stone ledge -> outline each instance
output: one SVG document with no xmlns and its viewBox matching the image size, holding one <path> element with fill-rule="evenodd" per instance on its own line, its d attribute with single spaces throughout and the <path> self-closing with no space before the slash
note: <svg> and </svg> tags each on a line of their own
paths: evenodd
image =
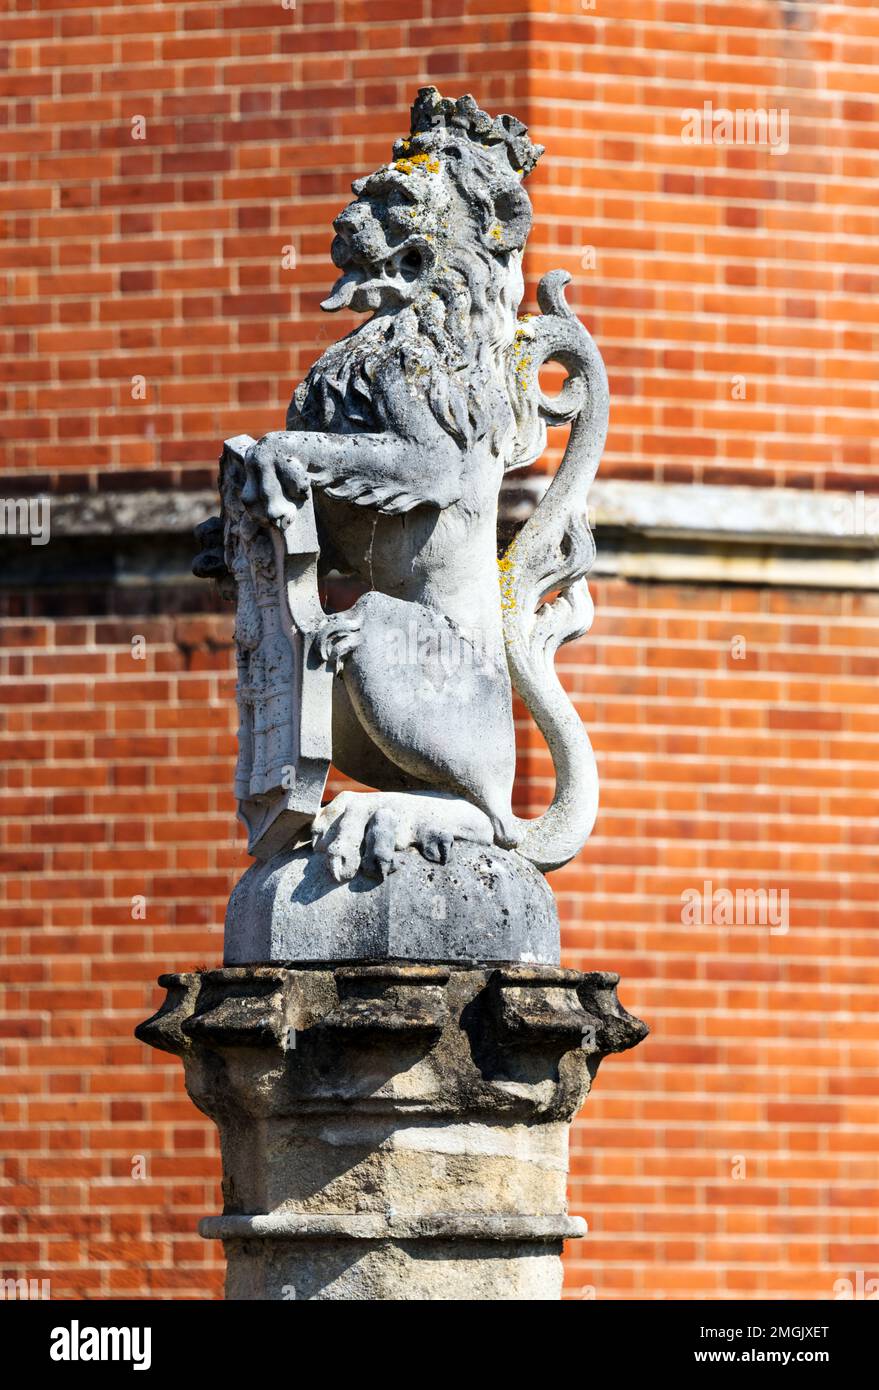
<svg viewBox="0 0 879 1390">
<path fill-rule="evenodd" d="M 219 501 L 216 491 L 205 489 L 182 491 L 150 489 L 146 476 L 144 491 L 60 494 L 51 496 L 50 516 L 52 532 L 64 537 L 138 535 L 162 535 L 192 532 L 194 527 L 219 510 Z M 196 548 L 193 540 L 193 559 Z"/>
<path fill-rule="evenodd" d="M 737 539 L 747 543 L 808 544 L 835 549 L 879 551 L 879 495 L 838 491 L 606 480 L 599 477 L 589 491 L 590 518 L 594 526 L 665 538 Z M 95 494 L 63 494 L 51 497 L 52 530 L 66 536 L 179 533 L 189 531 L 220 509 L 215 490 L 162 491 L 146 487 L 142 492 L 110 492 Z M 512 521 L 524 522 L 546 489 L 550 476 L 510 474 L 501 495 L 501 513 Z"/>
<path fill-rule="evenodd" d="M 663 538 L 737 539 L 747 543 L 807 544 L 834 549 L 871 549 L 879 555 L 879 496 L 866 496 L 862 493 L 737 486 L 656 483 L 598 479 L 590 490 L 590 506 L 596 527 L 614 527 Z"/>
<path fill-rule="evenodd" d="M 604 480 L 599 477 L 589 492 L 589 518 L 597 537 L 596 577 L 620 577 L 633 580 L 695 584 L 737 583 L 754 586 L 870 590 L 879 589 L 879 495 L 851 492 Z M 507 524 L 524 522 L 547 486 L 548 478 L 510 476 L 501 502 Z"/>
<path fill-rule="evenodd" d="M 599 543 L 593 575 L 645 581 L 879 590 L 879 495 L 851 492 L 604 480 L 598 477 L 589 494 L 589 515 Z M 52 498 L 51 535 L 71 545 L 88 540 L 124 552 L 120 538 L 172 541 L 180 546 L 197 525 L 218 512 L 218 499 L 214 491 L 164 492 L 147 488 L 142 492 L 58 495 Z M 510 531 L 527 519 L 548 484 L 548 477 L 511 474 L 501 494 L 501 526 Z M 181 574 L 178 561 L 163 577 L 160 556 L 154 556 L 149 570 L 154 580 L 188 581 L 188 559 Z M 29 556 L 45 569 L 48 562 L 40 547 Z M 75 575 L 76 559 L 68 554 L 64 565 Z M 29 555 L 29 542 L 16 542 Z M 14 572 L 6 584 L 16 586 Z"/>
</svg>

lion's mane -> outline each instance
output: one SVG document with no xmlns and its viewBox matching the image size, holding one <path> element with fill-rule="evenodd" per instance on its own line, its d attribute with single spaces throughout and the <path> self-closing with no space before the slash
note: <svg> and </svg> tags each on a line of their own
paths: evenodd
<svg viewBox="0 0 879 1390">
<path fill-rule="evenodd" d="M 451 186 L 451 212 L 436 229 L 436 258 L 411 304 L 378 313 L 323 353 L 295 392 L 286 421 L 288 429 L 347 434 L 390 431 L 418 441 L 428 413 L 465 450 L 486 439 L 493 455 L 503 454 L 506 466 L 518 465 L 539 453 L 543 436 L 535 413 L 524 399 L 517 329 L 522 253 L 531 221 L 531 206 L 521 183 L 543 150 L 531 144 L 525 126 L 509 116 L 489 117 L 467 96 L 452 102 L 429 88 L 421 91 L 412 111 L 412 134 L 394 146 L 395 166 L 415 169 L 417 195 L 425 204 L 430 196 L 429 176 L 418 165 L 434 160 Z M 354 187 L 386 231 L 389 222 L 380 197 L 369 192 L 380 171 Z"/>
</svg>

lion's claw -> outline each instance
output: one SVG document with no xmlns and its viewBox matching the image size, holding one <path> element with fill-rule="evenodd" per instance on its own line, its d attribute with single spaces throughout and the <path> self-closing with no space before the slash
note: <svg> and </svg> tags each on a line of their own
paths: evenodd
<svg viewBox="0 0 879 1390">
<path fill-rule="evenodd" d="M 394 870 L 397 834 L 397 824 L 392 811 L 386 808 L 379 808 L 371 817 L 364 838 L 362 860 L 363 871 L 368 877 L 383 880 Z"/>
</svg>

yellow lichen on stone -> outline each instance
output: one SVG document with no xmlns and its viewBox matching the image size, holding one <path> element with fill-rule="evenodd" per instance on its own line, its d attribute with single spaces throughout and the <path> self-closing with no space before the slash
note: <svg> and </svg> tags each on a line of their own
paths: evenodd
<svg viewBox="0 0 879 1390">
<path fill-rule="evenodd" d="M 421 168 L 430 173 L 438 173 L 440 169 L 439 159 L 424 153 L 418 153 L 395 161 L 394 166 L 399 172 L 409 175 L 413 173 L 417 168 Z"/>
<path fill-rule="evenodd" d="M 526 346 L 531 340 L 532 335 L 526 328 L 520 328 L 515 331 L 512 347 L 515 359 L 514 374 L 521 391 L 527 391 L 530 381 L 530 369 L 533 364 L 533 359 L 527 351 Z"/>
<path fill-rule="evenodd" d="M 502 558 L 497 560 L 501 603 L 501 612 L 512 612 L 516 607 L 516 601 L 514 589 L 514 563 L 512 558 L 515 547 L 515 540 L 510 545 Z"/>
</svg>

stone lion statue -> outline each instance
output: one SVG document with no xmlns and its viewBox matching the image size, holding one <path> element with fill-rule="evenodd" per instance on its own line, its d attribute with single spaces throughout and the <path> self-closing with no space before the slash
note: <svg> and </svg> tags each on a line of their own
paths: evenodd
<svg viewBox="0 0 879 1390">
<path fill-rule="evenodd" d="M 590 836 L 597 808 L 597 779 L 590 741 L 553 668 L 557 647 L 588 630 L 593 609 L 585 577 L 595 553 L 586 518 L 586 495 L 603 450 L 608 410 L 607 380 L 598 349 L 564 302 L 565 271 L 546 275 L 537 294 L 542 314 L 519 319 L 523 253 L 532 218 L 524 182 L 543 151 L 512 116 L 489 117 L 469 95 L 452 101 L 425 87 L 412 107 L 410 135 L 395 144 L 391 161 L 353 185 L 354 198 L 336 218 L 331 256 L 340 273 L 322 309 L 355 311 L 368 317 L 319 357 L 292 396 L 285 429 L 239 446 L 225 477 L 237 500 L 225 505 L 225 563 L 234 537 L 268 535 L 288 565 L 307 510 L 317 572 L 350 575 L 364 591 L 349 610 L 299 620 L 308 640 L 303 669 L 321 666 L 331 674 L 331 759 L 343 772 L 375 791 L 342 793 L 323 807 L 303 805 L 290 844 L 308 836 L 339 882 L 359 874 L 384 880 L 403 850 L 414 848 L 430 862 L 445 863 L 456 840 L 515 851 L 545 873 L 566 863 Z M 564 458 L 542 501 L 509 546 L 498 554 L 498 500 L 505 473 L 535 462 L 544 448 L 547 425 L 571 425 Z M 519 819 L 510 806 L 516 768 L 512 692 L 522 697 L 549 745 L 558 778 L 552 805 L 536 820 Z M 549 359 L 561 363 L 568 376 L 558 396 L 544 396 L 537 373 Z M 271 751 L 260 763 L 256 802 L 271 794 Z M 261 740 L 270 751 L 272 739 L 277 721 L 262 719 Z M 260 721 L 248 675 L 249 720 Z M 300 713 L 300 745 L 308 744 L 307 716 Z M 218 564 L 202 558 L 200 572 L 216 573 Z M 248 662 L 260 645 L 251 635 Z"/>
</svg>

